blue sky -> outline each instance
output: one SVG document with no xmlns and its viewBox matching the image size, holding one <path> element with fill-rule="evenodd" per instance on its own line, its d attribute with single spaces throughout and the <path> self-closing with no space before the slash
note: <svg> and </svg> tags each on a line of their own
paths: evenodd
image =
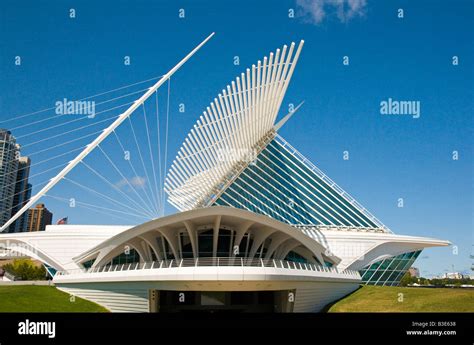
<svg viewBox="0 0 474 345">
<path fill-rule="evenodd" d="M 174 156 L 190 128 L 216 94 L 247 67 L 284 44 L 305 39 L 305 45 L 282 108 L 281 117 L 289 103 L 305 102 L 304 106 L 279 133 L 396 233 L 448 239 L 458 247 L 458 254 L 454 255 L 451 248 L 426 249 L 416 263 L 423 275 L 439 274 L 449 270 L 466 271 L 470 268 L 473 238 L 473 169 L 474 5 L 473 1 L 355 1 L 356 7 L 341 10 L 323 1 L 323 6 L 306 11 L 294 1 L 173 1 L 19 1 L 2 1 L 0 16 L 0 127 L 14 128 L 52 115 L 45 113 L 21 119 L 14 117 L 54 106 L 55 102 L 64 98 L 76 99 L 162 75 L 208 34 L 215 31 L 217 35 L 171 79 L 168 163 Z M 125 223 L 85 209 L 70 209 L 66 203 L 45 197 L 44 201 L 55 214 L 55 219 L 66 216 L 74 223 Z M 380 115 L 380 102 L 388 99 L 420 101 L 422 114 L 417 120 L 407 116 Z M 44 137 L 32 133 L 38 126 L 31 126 L 12 131 L 24 145 Z M 83 166 L 70 175 L 77 180 L 87 180 L 92 188 L 99 188 L 101 182 L 90 180 Z M 72 186 L 63 181 L 51 194 L 68 198 Z M 92 165 L 105 169 L 103 156 L 96 152 L 87 159 Z M 56 141 L 46 141 L 23 150 L 24 154 L 47 147 Z M 33 185 L 51 177 L 47 174 L 33 179 Z M 159 95 L 160 104 L 166 104 L 166 88 Z M 79 190 L 74 190 L 79 199 L 89 197 Z M 459 160 L 452 160 L 452 151 L 459 151 Z M 177 110 L 181 102 L 187 108 L 183 114 Z M 342 160 L 344 150 L 349 151 L 350 160 Z M 398 198 L 404 198 L 404 208 L 397 207 Z M 181 8 L 185 10 L 185 19 L 180 19 L 178 15 Z M 131 65 L 124 65 L 124 56 L 130 56 Z M 452 64 L 453 55 L 460 59 L 457 67 Z M 70 18 L 70 8 L 76 9 L 76 18 Z M 349 66 L 343 65 L 343 56 L 349 56 Z M 14 65 L 16 56 L 21 57 L 21 66 Z M 114 142 L 104 143 L 113 153 Z M 404 18 L 398 18 L 398 9 L 404 9 Z M 290 9 L 295 9 L 295 19 L 288 16 Z M 240 65 L 234 65 L 234 56 L 239 56 Z M 38 155 L 32 157 L 33 162 L 43 159 Z M 168 205 L 166 213 L 175 211 Z"/>
</svg>

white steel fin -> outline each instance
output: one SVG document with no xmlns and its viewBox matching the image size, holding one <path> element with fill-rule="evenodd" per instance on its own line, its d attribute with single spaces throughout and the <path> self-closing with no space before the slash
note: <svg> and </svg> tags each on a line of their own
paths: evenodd
<svg viewBox="0 0 474 345">
<path fill-rule="evenodd" d="M 225 183 L 240 169 L 248 164 L 250 155 L 257 145 L 261 145 L 262 140 L 274 134 L 299 108 L 301 104 L 291 113 L 287 115 L 275 126 L 275 121 L 304 42 L 302 40 L 296 51 L 294 42 L 290 47 L 284 46 L 249 68 L 223 89 L 206 109 L 186 138 L 166 178 L 165 191 L 168 195 L 168 201 L 182 211 L 203 206 L 225 187 Z"/>
</svg>

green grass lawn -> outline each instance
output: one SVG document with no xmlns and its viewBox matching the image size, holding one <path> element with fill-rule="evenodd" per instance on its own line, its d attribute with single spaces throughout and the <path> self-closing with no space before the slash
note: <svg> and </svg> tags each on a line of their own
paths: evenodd
<svg viewBox="0 0 474 345">
<path fill-rule="evenodd" d="M 377 286 L 364 286 L 355 292 L 343 299 L 330 306 L 328 312 L 474 312 L 474 289 L 428 288 L 385 287 Z"/>
<path fill-rule="evenodd" d="M 32 286 L 15 285 L 11 286 L 0 286 L 0 312 L 107 312 L 106 309 L 94 303 L 75 297 L 72 301 L 70 295 L 59 290 L 51 286 Z"/>
<path fill-rule="evenodd" d="M 474 312 L 474 290 L 468 289 L 432 288 L 412 288 L 364 286 L 360 289 L 329 307 L 329 312 Z M 94 303 L 76 297 L 72 302 L 69 295 L 51 286 L 17 286 L 0 286 L 0 312 L 107 312 L 106 309 Z M 399 301 L 402 296 L 403 300 Z"/>
</svg>

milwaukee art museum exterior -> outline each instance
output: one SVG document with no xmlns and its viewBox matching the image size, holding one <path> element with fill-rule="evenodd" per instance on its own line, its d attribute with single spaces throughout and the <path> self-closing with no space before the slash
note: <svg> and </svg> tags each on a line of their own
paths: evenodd
<svg viewBox="0 0 474 345">
<path fill-rule="evenodd" d="M 233 81 L 210 103 L 184 141 L 168 173 L 164 187 L 170 202 L 179 212 L 134 226 L 52 225 L 41 233 L 0 234 L 0 238 L 10 249 L 42 261 L 59 289 L 102 305 L 114 312 L 167 312 L 192 310 L 290 312 L 319 312 L 328 304 L 356 290 L 360 284 L 396 286 L 424 248 L 450 245 L 447 241 L 419 237 L 396 235 L 300 153 L 278 134 L 279 129 L 290 119 L 297 109 L 276 120 L 303 46 L 303 41 L 298 45 L 285 46 L 248 69 Z"/>
</svg>

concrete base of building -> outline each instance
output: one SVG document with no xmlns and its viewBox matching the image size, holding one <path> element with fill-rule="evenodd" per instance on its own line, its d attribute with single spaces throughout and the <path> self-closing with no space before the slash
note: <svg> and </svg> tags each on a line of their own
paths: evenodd
<svg viewBox="0 0 474 345">
<path fill-rule="evenodd" d="M 55 283 L 59 289 L 73 295 L 95 302 L 113 312 L 165 312 L 201 310 L 205 311 L 272 312 L 319 312 L 328 304 L 341 298 L 357 289 L 359 285 L 359 281 L 243 281 L 239 282 L 181 281 L 142 281 L 140 282 L 106 282 L 84 283 Z"/>
</svg>

